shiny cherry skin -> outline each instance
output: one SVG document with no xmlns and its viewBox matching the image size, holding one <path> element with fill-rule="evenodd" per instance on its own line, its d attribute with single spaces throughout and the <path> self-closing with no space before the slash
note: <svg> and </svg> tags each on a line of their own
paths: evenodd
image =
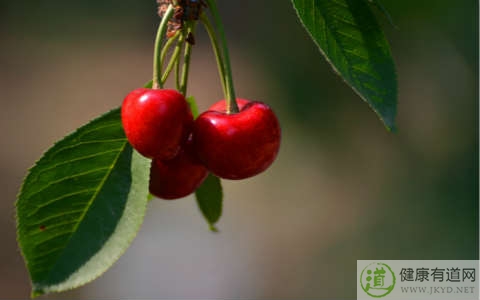
<svg viewBox="0 0 480 300">
<path fill-rule="evenodd" d="M 208 110 L 211 111 L 217 111 L 225 113 L 227 108 L 226 102 L 224 99 L 213 104 Z M 237 99 L 236 101 L 239 109 L 240 111 L 246 105 L 251 102 L 251 101 L 243 99 Z"/>
<path fill-rule="evenodd" d="M 261 102 L 250 101 L 243 99 L 237 99 L 240 112 L 232 114 L 227 114 L 225 100 L 216 103 L 207 111 L 201 114 L 195 122 L 193 134 L 194 146 L 197 155 L 210 172 L 222 178 L 235 180 L 248 178 L 256 175 L 267 169 L 274 161 L 279 151 L 281 136 L 281 129 L 277 118 L 269 106 Z"/>
<path fill-rule="evenodd" d="M 124 130 L 128 140 L 133 147 L 141 154 L 149 158 L 167 159 L 171 159 L 178 153 L 181 144 L 185 142 L 192 129 L 193 123 L 193 118 L 188 104 L 183 95 L 174 90 L 164 89 L 155 89 L 139 88 L 129 93 L 123 102 L 121 112 L 121 117 Z"/>
<path fill-rule="evenodd" d="M 152 160 L 151 166 L 149 187 L 150 193 L 159 198 L 170 200 L 182 198 L 192 193 L 201 185 L 208 175 L 208 171 L 204 165 L 197 159 L 192 150 L 191 143 L 190 143 L 181 149 L 177 156 L 170 160 L 166 161 L 156 159 Z"/>
</svg>

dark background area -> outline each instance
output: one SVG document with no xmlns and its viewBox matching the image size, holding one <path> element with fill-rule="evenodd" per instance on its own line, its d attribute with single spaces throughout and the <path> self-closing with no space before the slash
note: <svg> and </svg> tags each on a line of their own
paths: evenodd
<svg viewBox="0 0 480 300">
<path fill-rule="evenodd" d="M 381 14 L 377 15 L 384 28 L 397 64 L 399 92 L 398 134 L 388 133 L 373 112 L 331 69 L 301 26 L 289 1 L 218 0 L 229 41 L 238 96 L 267 102 L 276 110 L 283 127 L 282 149 L 276 163 L 263 175 L 244 181 L 225 181 L 224 215 L 219 224 L 220 234 L 209 233 L 192 197 L 170 202 L 151 201 L 143 227 L 131 247 L 113 267 L 93 283 L 74 291 L 41 298 L 155 298 L 244 298 L 267 299 L 298 298 L 333 299 L 356 298 L 356 259 L 478 259 L 478 182 L 478 1 L 382 1 L 399 29 L 392 28 Z M 26 299 L 30 291 L 28 275 L 15 239 L 14 201 L 26 171 L 52 143 L 99 114 L 119 105 L 127 93 L 150 79 L 154 36 L 158 22 L 154 0 L 51 1 L 0 1 L 0 126 L 3 136 L 0 151 L 0 186 L 4 194 L 0 205 L 0 233 L 2 237 L 0 252 L 0 298 Z M 222 97 L 214 60 L 206 34 L 199 29 L 190 79 L 190 93 L 198 99 L 200 108 L 204 109 Z"/>
</svg>

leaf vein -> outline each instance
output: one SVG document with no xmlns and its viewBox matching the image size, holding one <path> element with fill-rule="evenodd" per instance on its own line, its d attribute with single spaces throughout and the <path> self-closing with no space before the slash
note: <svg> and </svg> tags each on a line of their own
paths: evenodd
<svg viewBox="0 0 480 300">
<path fill-rule="evenodd" d="M 77 210 L 73 210 L 65 213 L 55 214 L 56 215 L 51 215 L 33 224 L 35 226 L 43 225 L 43 224 L 47 223 L 47 222 L 57 218 L 66 216 L 71 215 L 77 214 L 83 211 L 84 210 L 79 209 Z M 74 218 L 73 216 L 72 218 Z"/>
<path fill-rule="evenodd" d="M 60 232 L 59 234 L 52 236 L 51 236 L 47 239 L 41 241 L 36 244 L 35 247 L 36 248 L 38 249 L 40 246 L 46 243 L 50 242 L 50 241 L 63 236 L 67 235 L 71 235 L 74 231 L 70 230 L 65 230 L 67 231 Z"/>
<path fill-rule="evenodd" d="M 111 124 L 107 124 L 102 126 L 98 126 L 93 128 L 89 130 L 86 130 L 80 134 L 77 138 L 79 140 L 81 140 L 84 136 L 93 132 L 99 131 L 105 129 L 105 128 L 114 127 L 118 127 L 118 123 L 113 121 L 112 122 Z"/>
<path fill-rule="evenodd" d="M 40 205 L 37 205 L 37 207 L 34 211 L 27 215 L 27 218 L 29 218 L 34 215 L 42 208 L 51 204 L 69 197 L 86 193 L 91 193 L 95 191 L 95 189 L 85 189 L 79 191 L 67 194 L 61 196 L 50 200 Z"/>
<path fill-rule="evenodd" d="M 115 139 L 101 140 L 93 140 L 86 142 L 79 142 L 75 144 L 63 147 L 62 147 L 54 152 L 50 155 L 50 159 L 54 159 L 55 156 L 59 154 L 58 153 L 62 152 L 66 150 L 71 150 L 69 149 L 80 147 L 78 146 L 93 144 L 111 143 L 125 141 L 127 140 L 123 138 L 119 139 Z"/>
<path fill-rule="evenodd" d="M 30 199 L 35 196 L 54 185 L 57 185 L 65 181 L 90 174 L 93 173 L 105 170 L 111 168 L 109 167 L 101 167 L 103 168 L 98 168 L 84 172 L 64 177 L 63 178 L 52 181 L 41 189 L 37 191 L 34 192 L 26 197 L 27 200 Z"/>
<path fill-rule="evenodd" d="M 99 157 L 100 156 L 114 152 L 116 152 L 120 150 L 121 149 L 114 149 L 112 150 L 111 150 L 100 152 L 90 155 L 88 155 L 77 157 L 74 159 L 72 159 L 60 162 L 49 167 L 42 169 L 39 173 L 38 172 L 36 177 L 39 177 L 39 175 L 48 171 L 52 169 L 54 169 L 65 164 L 70 164 L 68 163 L 76 162 L 82 160 Z"/>
</svg>

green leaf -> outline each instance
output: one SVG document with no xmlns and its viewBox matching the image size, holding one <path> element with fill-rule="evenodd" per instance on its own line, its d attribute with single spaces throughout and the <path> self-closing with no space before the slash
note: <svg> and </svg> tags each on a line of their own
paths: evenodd
<svg viewBox="0 0 480 300">
<path fill-rule="evenodd" d="M 222 209 L 223 193 L 221 183 L 219 178 L 211 174 L 209 174 L 207 178 L 201 186 L 195 192 L 197 203 L 203 215 L 209 224 L 211 230 L 215 232 L 218 231 L 215 225 L 220 218 L 222 213 Z"/>
<path fill-rule="evenodd" d="M 32 296 L 68 290 L 88 283 L 102 274 L 122 255 L 137 233 L 143 220 L 147 204 L 149 169 L 149 161 L 134 151 L 126 139 L 120 120 L 120 109 L 116 109 L 94 120 L 63 139 L 50 148 L 29 172 L 24 182 L 16 203 L 17 213 L 17 238 L 32 281 Z"/>
<path fill-rule="evenodd" d="M 152 88 L 153 84 L 153 81 L 151 80 L 149 81 L 148 82 L 144 84 L 144 88 Z"/>
<path fill-rule="evenodd" d="M 305 27 L 321 51 L 333 68 L 374 110 L 389 130 L 394 130 L 397 107 L 397 84 L 395 67 L 388 44 L 380 27 L 366 0 L 292 0 L 299 17 Z"/>
<path fill-rule="evenodd" d="M 196 199 L 197 203 L 203 215 L 209 224 L 210 230 L 214 232 L 219 232 L 215 225 L 221 217 L 222 211 L 223 192 L 220 179 L 210 173 L 207 178 L 201 186 L 195 191 Z M 195 100 L 193 96 L 186 98 L 186 99 L 190 106 L 194 118 L 197 118 L 199 114 L 198 107 Z"/>
<path fill-rule="evenodd" d="M 190 107 L 192 114 L 195 119 L 198 117 L 199 113 L 198 107 L 195 100 L 193 96 L 189 96 L 191 97 L 187 97 L 186 100 L 188 103 Z"/>
<path fill-rule="evenodd" d="M 393 26 L 394 28 L 398 28 L 397 27 L 394 22 L 392 17 L 391 16 L 388 11 L 379 0 L 369 0 L 369 2 L 373 4 L 384 16 L 387 19 L 391 26 Z"/>
</svg>

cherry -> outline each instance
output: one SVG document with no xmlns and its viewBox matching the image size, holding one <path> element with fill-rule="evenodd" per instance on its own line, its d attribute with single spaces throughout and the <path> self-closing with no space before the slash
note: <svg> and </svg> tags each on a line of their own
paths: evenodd
<svg viewBox="0 0 480 300">
<path fill-rule="evenodd" d="M 250 101 L 243 99 L 236 99 L 240 110 L 237 114 L 226 114 L 226 104 L 225 100 L 216 103 L 207 111 L 201 114 L 195 122 L 193 134 L 195 151 L 200 160 L 213 174 L 226 179 L 242 179 L 254 176 L 266 170 L 274 161 L 279 150 L 281 135 L 281 129 L 277 118 L 271 108 L 262 102 Z"/>
<path fill-rule="evenodd" d="M 171 160 L 165 161 L 158 159 L 154 159 L 151 164 L 150 179 L 150 186 L 149 184 L 150 193 L 162 199 L 176 199 L 184 197 L 192 193 L 201 185 L 208 175 L 208 171 L 195 156 L 190 143 L 188 143 L 185 147 L 181 149 L 177 156 Z"/>
<path fill-rule="evenodd" d="M 186 140 L 192 129 L 193 119 L 189 106 L 183 95 L 174 90 L 162 89 L 155 89 L 139 88 L 129 93 L 123 101 L 121 112 L 122 124 L 127 137 L 131 145 L 140 153 L 145 156 L 150 158 L 169 159 L 173 158 L 178 152 L 182 143 Z"/>
<path fill-rule="evenodd" d="M 224 100 L 222 100 L 215 103 L 207 110 L 212 111 L 226 112 L 227 106 L 226 101 Z M 239 109 L 240 111 L 246 105 L 251 102 L 251 101 L 243 99 L 237 99 L 236 101 Z"/>
</svg>

